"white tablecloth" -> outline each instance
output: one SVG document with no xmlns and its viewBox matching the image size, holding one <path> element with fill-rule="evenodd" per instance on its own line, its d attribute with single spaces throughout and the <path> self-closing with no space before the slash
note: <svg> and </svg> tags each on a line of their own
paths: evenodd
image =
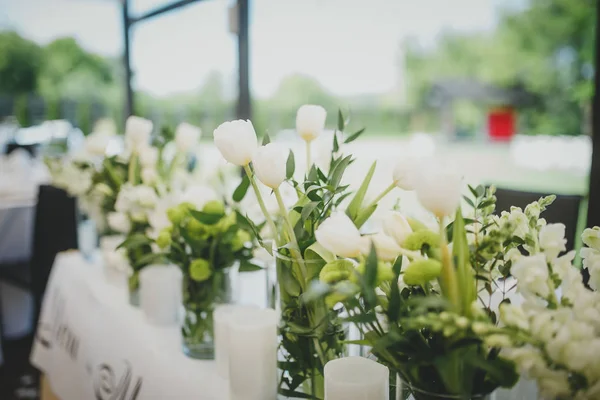
<svg viewBox="0 0 600 400">
<path fill-rule="evenodd" d="M 31 356 L 31 363 L 45 373 L 54 392 L 62 400 L 100 400 L 119 399 L 128 400 L 161 399 L 228 400 L 228 382 L 217 375 L 214 361 L 191 360 L 182 353 L 179 327 L 156 327 L 148 324 L 140 310 L 126 303 L 124 291 L 106 283 L 100 263 L 87 262 L 78 252 L 65 252 L 57 257 L 50 278 L 41 312 L 40 321 Z M 256 273 L 246 273 L 241 291 L 246 303 L 261 303 L 264 299 L 264 278 Z M 247 295 L 242 293 L 250 291 L 254 293 Z"/>
</svg>

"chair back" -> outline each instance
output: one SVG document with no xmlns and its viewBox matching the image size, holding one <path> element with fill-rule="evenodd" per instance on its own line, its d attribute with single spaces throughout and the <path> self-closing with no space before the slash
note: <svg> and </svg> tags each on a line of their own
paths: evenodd
<svg viewBox="0 0 600 400">
<path fill-rule="evenodd" d="M 557 195 L 553 204 L 546 210 L 542 213 L 542 217 L 549 223 L 562 223 L 566 226 L 565 236 L 567 240 L 567 251 L 574 249 L 580 207 L 583 197 L 579 195 Z M 510 211 L 510 206 L 515 206 L 523 209 L 529 204 L 549 194 L 497 188 L 496 193 L 497 202 L 496 203 L 496 212 L 498 215 L 503 211 Z"/>
</svg>

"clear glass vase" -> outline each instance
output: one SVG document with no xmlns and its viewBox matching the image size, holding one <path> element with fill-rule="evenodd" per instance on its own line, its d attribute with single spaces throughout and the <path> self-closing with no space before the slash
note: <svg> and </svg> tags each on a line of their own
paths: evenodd
<svg viewBox="0 0 600 400">
<path fill-rule="evenodd" d="M 397 400 L 492 400 L 494 399 L 493 395 L 487 394 L 483 395 L 475 394 L 464 395 L 444 394 L 431 392 L 431 389 L 425 388 L 418 388 L 406 382 L 397 374 L 395 386 L 393 382 L 390 386 L 390 398 Z"/>
<path fill-rule="evenodd" d="M 193 281 L 188 274 L 184 274 L 183 281 L 183 302 L 185 313 L 182 328 L 182 347 L 185 354 L 191 358 L 208 360 L 214 358 L 214 336 L 213 313 L 217 305 L 232 303 L 234 299 L 233 294 L 238 272 L 234 265 L 226 268 L 216 268 L 210 278 L 202 282 Z"/>
<path fill-rule="evenodd" d="M 129 277 L 128 280 L 129 304 L 135 307 L 140 307 L 139 290 L 139 271 L 133 271 Z"/>
<path fill-rule="evenodd" d="M 328 308 L 324 301 L 317 301 L 306 304 L 302 299 L 305 289 L 298 278 L 305 270 L 308 277 L 316 278 L 324 264 L 322 260 L 308 260 L 286 256 L 276 252 L 275 258 L 277 285 L 274 291 L 277 298 L 277 306 L 281 316 L 280 320 L 279 377 L 279 399 L 311 398 L 310 399 L 324 400 L 324 381 L 323 368 L 328 361 L 344 356 L 344 347 L 342 342 L 345 338 L 345 333 L 336 313 Z"/>
</svg>

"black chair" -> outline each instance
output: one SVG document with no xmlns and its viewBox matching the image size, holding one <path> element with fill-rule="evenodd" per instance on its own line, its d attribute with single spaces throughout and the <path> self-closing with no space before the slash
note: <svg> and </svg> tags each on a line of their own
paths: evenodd
<svg viewBox="0 0 600 400">
<path fill-rule="evenodd" d="M 48 185 L 43 185 L 39 187 L 33 232 L 33 245 L 31 259 L 20 263 L 0 266 L 0 281 L 6 282 L 31 292 L 34 300 L 34 328 L 36 326 L 46 286 L 56 255 L 62 251 L 78 248 L 77 235 L 76 202 L 74 198 L 70 197 L 64 190 Z M 2 331 L 0 322 L 0 336 Z"/>
<path fill-rule="evenodd" d="M 5 150 L 5 154 L 8 155 L 12 153 L 14 151 L 18 149 L 23 149 L 27 151 L 32 157 L 36 156 L 40 145 L 36 143 L 37 144 L 20 144 L 13 142 L 7 144 Z"/>
<path fill-rule="evenodd" d="M 563 223 L 566 227 L 565 236 L 567 240 L 567 251 L 574 249 L 576 240 L 578 219 L 583 196 L 577 195 L 557 195 L 556 199 L 552 205 L 542 213 L 542 217 L 549 223 Z M 498 215 L 503 211 L 510 211 L 511 206 L 521 207 L 524 210 L 527 205 L 549 194 L 534 192 L 529 192 L 497 188 L 496 193 L 497 200 L 496 205 L 496 212 Z"/>
</svg>

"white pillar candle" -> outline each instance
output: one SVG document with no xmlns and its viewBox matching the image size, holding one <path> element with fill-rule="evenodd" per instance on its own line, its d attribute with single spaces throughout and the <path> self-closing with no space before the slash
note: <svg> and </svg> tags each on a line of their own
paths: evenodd
<svg viewBox="0 0 600 400">
<path fill-rule="evenodd" d="M 361 357 L 347 357 L 330 361 L 324 366 L 325 384 L 325 400 L 389 400 L 389 372 L 388 368 L 372 360 Z"/>
<path fill-rule="evenodd" d="M 229 376 L 230 400 L 277 400 L 277 331 L 278 315 L 276 311 L 271 309 L 248 309 L 233 311 L 229 318 Z"/>
<path fill-rule="evenodd" d="M 151 265 L 143 268 L 139 275 L 140 283 L 140 306 L 149 322 L 155 325 L 176 325 L 179 321 L 179 317 L 182 300 L 182 274 L 180 269 L 173 265 Z"/>
<path fill-rule="evenodd" d="M 217 370 L 220 376 L 227 378 L 229 373 L 228 366 L 229 350 L 228 352 L 229 342 L 229 324 L 231 316 L 238 312 L 242 312 L 245 310 L 257 310 L 259 307 L 241 305 L 225 304 L 216 307 L 213 316 L 215 359 L 217 366 Z"/>
</svg>

